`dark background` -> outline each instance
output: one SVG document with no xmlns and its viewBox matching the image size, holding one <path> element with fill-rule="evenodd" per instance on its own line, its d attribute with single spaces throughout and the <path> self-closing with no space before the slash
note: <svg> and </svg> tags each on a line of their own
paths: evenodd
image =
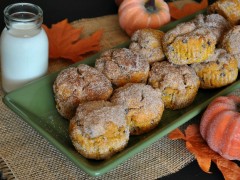
<svg viewBox="0 0 240 180">
<path fill-rule="evenodd" d="M 107 15 L 113 14 L 117 14 L 118 7 L 113 0 L 27 0 L 23 1 L 17 0 L 0 0 L 0 32 L 4 28 L 5 24 L 4 23 L 3 11 L 6 6 L 13 3 L 22 2 L 26 2 L 36 4 L 42 8 L 44 15 L 44 24 L 49 26 L 58 22 L 66 18 L 71 22 L 83 18 L 89 18 Z M 188 180 L 192 179 L 197 180 L 219 180 L 224 179 L 221 173 L 213 163 L 211 169 L 212 173 L 210 174 L 204 173 L 199 167 L 196 161 L 194 161 L 178 172 L 169 176 L 160 179 L 167 180 L 176 180 L 174 179 L 183 180 Z M 210 4 L 215 1 L 211 0 L 209 1 L 209 5 Z M 238 162 L 239 166 L 240 164 L 239 160 Z M 172 0 L 167 0 L 170 1 Z M 198 1 L 200 0 L 195 0 Z"/>
<path fill-rule="evenodd" d="M 25 1 L 17 0 L 0 0 L 0 30 L 1 32 L 5 25 L 4 22 L 3 10 L 7 5 L 19 2 L 23 2 L 32 3 L 37 5 L 41 7 L 43 11 L 44 20 L 44 24 L 49 25 L 56 23 L 66 18 L 71 22 L 82 18 L 90 18 L 95 17 L 112 14 L 117 14 L 117 10 L 118 8 L 114 1 L 115 0 L 23 0 Z"/>
<path fill-rule="evenodd" d="M 4 25 L 3 11 L 4 9 L 7 5 L 19 2 L 26 2 L 35 4 L 41 7 L 43 11 L 44 15 L 44 24 L 48 25 L 49 26 L 58 22 L 66 18 L 71 22 L 82 18 L 90 18 L 95 17 L 112 14 L 117 14 L 118 8 L 114 0 L 0 0 L 0 31 L 4 28 L 5 24 Z M 209 4 L 215 1 L 213 0 L 209 0 Z M 171 0 L 164 0 L 167 2 L 173 1 Z M 196 0 L 195 1 L 199 2 L 202 0 Z"/>
</svg>

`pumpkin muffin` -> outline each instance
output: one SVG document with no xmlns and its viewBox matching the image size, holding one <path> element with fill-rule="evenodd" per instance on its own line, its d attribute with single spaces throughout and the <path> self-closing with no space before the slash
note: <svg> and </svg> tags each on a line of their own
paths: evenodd
<svg viewBox="0 0 240 180">
<path fill-rule="evenodd" d="M 127 145 L 129 138 L 129 127 L 127 126 L 126 113 L 125 109 L 120 105 L 114 105 L 107 101 L 91 101 L 80 104 L 77 109 L 76 114 L 70 121 L 69 131 L 70 137 L 75 148 L 80 154 L 87 158 L 92 159 L 100 160 L 109 158 L 113 155 L 122 150 Z"/>
<path fill-rule="evenodd" d="M 236 25 L 227 32 L 224 36 L 222 41 L 220 45 L 221 48 L 223 48 L 229 53 L 233 55 L 234 55 L 238 62 L 238 67 L 240 68 L 240 37 L 240 25 Z"/>
<path fill-rule="evenodd" d="M 224 34 L 225 33 L 232 27 L 230 23 L 222 16 L 218 14 L 212 14 L 206 15 L 200 14 L 192 21 L 199 27 L 206 27 L 210 29 L 213 32 L 217 39 L 217 42 L 219 42 L 222 38 Z"/>
<path fill-rule="evenodd" d="M 202 62 L 205 60 L 214 53 L 215 47 L 217 40 L 211 29 L 210 29 L 206 27 L 197 27 L 195 23 L 193 22 L 185 22 L 187 23 L 182 23 L 178 25 L 174 28 L 167 32 L 165 34 L 163 38 L 163 49 L 166 56 L 168 60 L 172 63 L 180 65 L 196 63 L 197 62 Z"/>
<path fill-rule="evenodd" d="M 220 45 L 222 48 L 226 49 L 228 53 L 235 54 L 240 54 L 240 25 L 237 25 L 235 26 L 228 31 L 224 36 L 222 41 Z"/>
<path fill-rule="evenodd" d="M 139 54 L 145 58 L 149 63 L 153 63 L 154 62 L 163 60 L 165 57 L 162 47 L 162 40 L 164 33 L 162 31 L 154 29 L 140 29 L 136 31 L 135 32 L 131 38 L 131 42 L 129 46 L 129 49 Z"/>
<path fill-rule="evenodd" d="M 158 125 L 163 113 L 164 109 L 164 105 L 161 98 L 161 93 L 159 89 L 153 89 L 150 85 L 146 85 L 141 83 L 129 83 L 124 86 L 114 90 L 113 96 L 112 96 L 110 101 L 116 104 L 124 105 L 128 111 L 127 116 L 128 122 L 130 129 L 130 134 L 133 135 L 139 135 L 148 132 L 153 129 Z"/>
<path fill-rule="evenodd" d="M 173 109 L 180 109 L 186 107 L 192 103 L 198 91 L 200 83 L 199 78 L 191 67 L 187 65 L 179 65 L 171 64 L 171 63 L 167 61 L 163 61 L 161 62 L 157 62 L 153 63 L 150 72 L 148 82 L 152 87 L 160 89 L 162 93 L 162 99 L 166 108 Z"/>
<path fill-rule="evenodd" d="M 235 25 L 239 23 L 240 17 L 240 1 L 238 0 L 218 0 L 209 6 L 208 11 L 211 13 L 216 13 L 221 15 L 227 19 L 231 24 Z"/>
<path fill-rule="evenodd" d="M 233 55 L 228 54 L 224 49 L 216 49 L 214 55 L 207 60 L 207 61 L 200 63 L 192 64 L 191 66 L 195 71 L 199 77 L 200 79 L 200 88 L 207 89 L 217 88 L 228 85 L 235 81 L 238 75 L 238 63 L 236 59 Z"/>
<path fill-rule="evenodd" d="M 113 90 L 111 82 L 100 72 L 94 68 L 84 64 L 81 64 L 77 67 L 70 67 L 61 71 L 54 82 L 53 86 L 53 90 L 55 98 L 56 103 L 56 107 L 58 111 L 63 117 L 67 119 L 71 119 L 74 115 L 78 104 L 86 101 L 99 100 L 107 100 L 111 95 Z"/>
<path fill-rule="evenodd" d="M 95 67 L 107 77 L 112 83 L 115 87 L 119 87 L 124 85 L 128 83 L 146 83 L 148 77 L 149 69 L 149 63 L 145 60 L 141 56 L 126 48 L 115 48 L 117 49 L 113 49 L 107 50 L 101 54 L 101 56 L 96 60 Z"/>
</svg>

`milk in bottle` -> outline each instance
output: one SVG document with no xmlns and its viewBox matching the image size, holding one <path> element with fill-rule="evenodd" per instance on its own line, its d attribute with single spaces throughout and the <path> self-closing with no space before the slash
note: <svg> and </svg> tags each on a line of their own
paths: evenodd
<svg viewBox="0 0 240 180">
<path fill-rule="evenodd" d="M 26 3 L 18 3 L 16 4 L 12 4 L 5 8 L 4 13 L 4 18 L 6 25 L 2 32 L 1 37 L 1 62 L 2 84 L 3 89 L 5 92 L 9 92 L 29 82 L 46 74 L 48 67 L 48 41 L 47 36 L 45 32 L 41 27 L 42 21 L 42 10 L 37 6 L 32 4 Z"/>
</svg>

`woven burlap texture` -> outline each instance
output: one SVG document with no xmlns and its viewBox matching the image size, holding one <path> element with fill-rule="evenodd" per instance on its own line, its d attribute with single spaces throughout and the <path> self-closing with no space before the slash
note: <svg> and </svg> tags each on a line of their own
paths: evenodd
<svg viewBox="0 0 240 180">
<path fill-rule="evenodd" d="M 186 149 L 183 141 L 174 141 L 170 140 L 165 136 L 150 146 L 126 161 L 111 171 L 99 177 L 92 177 L 87 174 L 77 167 L 57 149 L 41 136 L 31 127 L 4 105 L 1 100 L 0 105 L 0 158 L 2 162 L 0 165 L 0 170 L 7 167 L 7 169 L 5 176 L 14 177 L 21 180 L 36 179 L 98 179 L 144 179 L 156 179 L 167 175 L 176 172 L 191 162 L 194 158 Z M 100 27 L 104 27 L 103 48 L 109 48 L 127 40 L 128 38 L 124 32 L 119 28 L 116 15 L 112 15 L 90 19 L 85 19 L 73 22 L 73 25 L 77 27 L 83 26 L 86 32 L 91 33 Z M 56 61 L 50 65 L 51 71 L 54 71 L 68 64 L 68 62 L 60 61 Z M 3 98 L 4 94 L 1 88 L 0 91 L 0 97 Z"/>
</svg>

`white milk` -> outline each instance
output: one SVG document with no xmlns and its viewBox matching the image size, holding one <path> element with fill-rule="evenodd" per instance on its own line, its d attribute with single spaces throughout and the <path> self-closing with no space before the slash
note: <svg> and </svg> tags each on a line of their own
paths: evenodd
<svg viewBox="0 0 240 180">
<path fill-rule="evenodd" d="M 15 23 L 10 30 L 4 29 L 1 35 L 1 61 L 2 83 L 2 87 L 5 92 L 9 92 L 29 82 L 46 74 L 48 67 L 48 40 L 45 31 L 41 28 L 35 29 L 31 24 L 25 23 Z"/>
</svg>

